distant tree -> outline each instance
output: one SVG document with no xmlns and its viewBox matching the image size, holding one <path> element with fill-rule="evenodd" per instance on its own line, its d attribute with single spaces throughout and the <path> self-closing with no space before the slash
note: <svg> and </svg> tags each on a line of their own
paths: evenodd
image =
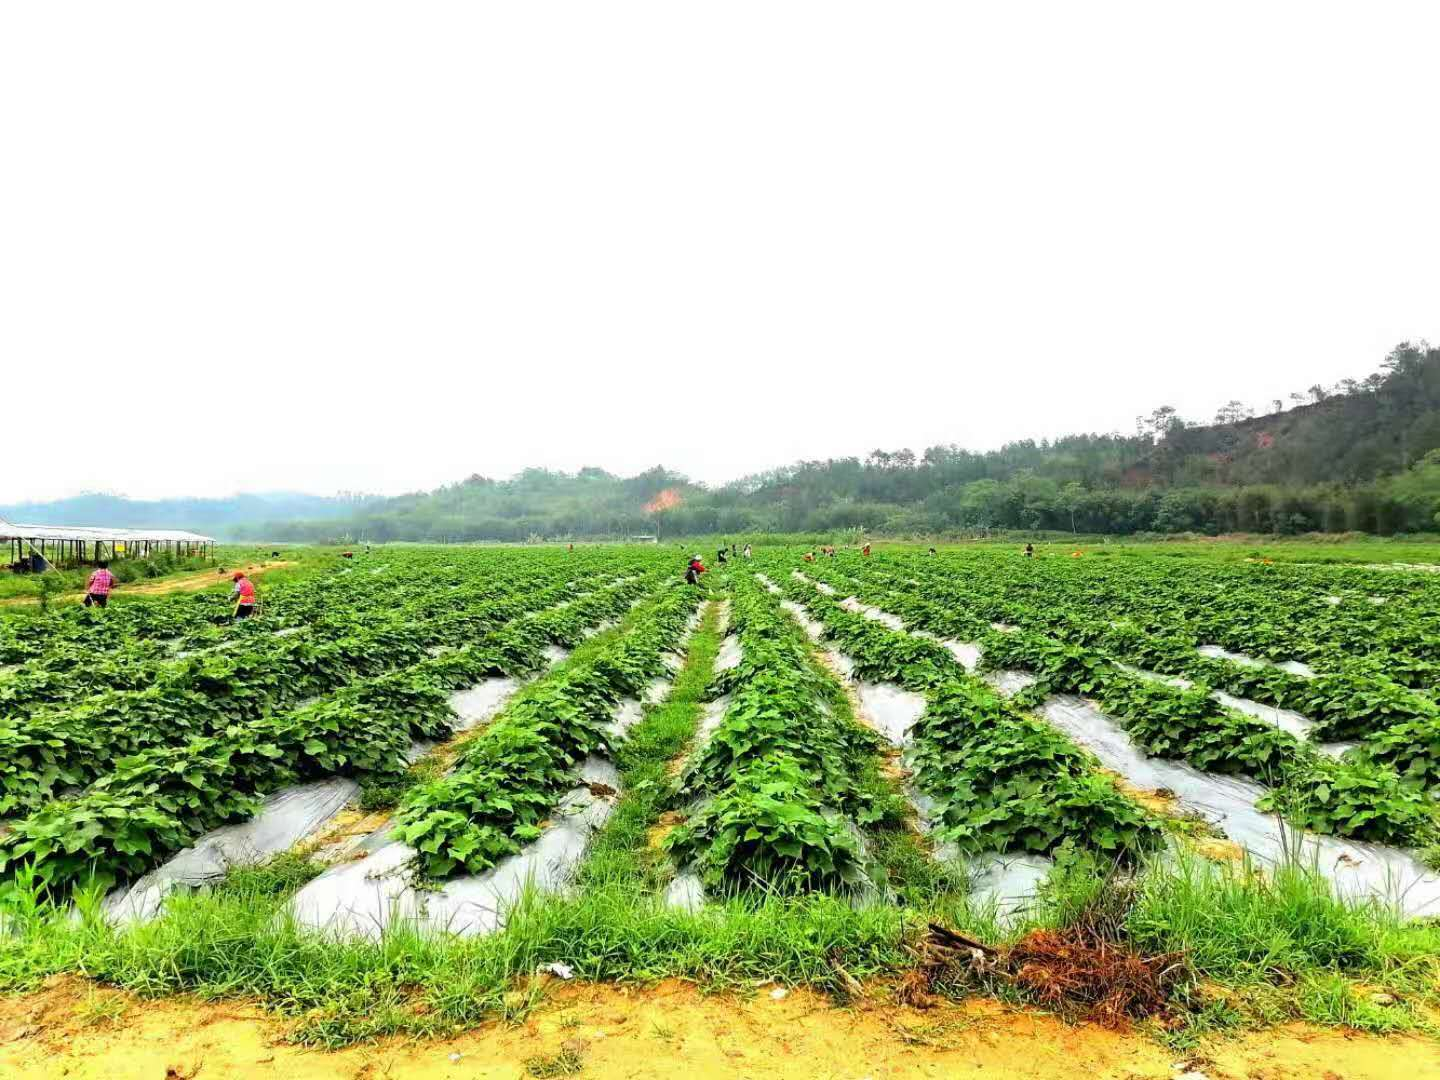
<svg viewBox="0 0 1440 1080">
<path fill-rule="evenodd" d="M 1254 414 L 1243 402 L 1237 399 L 1232 399 L 1218 410 L 1215 419 L 1217 424 L 1236 424 Z"/>
<path fill-rule="evenodd" d="M 1184 422 L 1178 415 L 1176 408 L 1170 405 L 1164 405 L 1157 408 L 1147 415 L 1136 417 L 1137 436 L 1152 443 L 1160 440 L 1173 431 L 1184 426 Z"/>
<path fill-rule="evenodd" d="M 1085 505 L 1087 493 L 1083 486 L 1077 482 L 1072 481 L 1061 488 L 1058 499 L 1061 509 L 1068 513 L 1070 525 L 1072 533 L 1077 533 L 1076 520 L 1076 513 Z"/>
<path fill-rule="evenodd" d="M 1327 399 L 1329 392 L 1322 385 L 1317 383 L 1308 388 L 1307 392 L 1314 403 L 1320 403 Z"/>
</svg>

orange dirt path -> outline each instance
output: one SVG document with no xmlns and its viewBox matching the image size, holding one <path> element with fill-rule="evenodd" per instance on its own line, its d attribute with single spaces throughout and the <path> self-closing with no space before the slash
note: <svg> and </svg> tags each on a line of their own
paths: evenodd
<svg viewBox="0 0 1440 1080">
<path fill-rule="evenodd" d="M 328 1053 L 284 1043 L 285 1024 L 246 1004 L 205 1004 L 182 998 L 145 1001 L 71 977 L 57 977 L 38 993 L 0 998 L 0 1077 L 123 1080 L 250 1077 L 307 1080 L 338 1077 L 407 1080 L 460 1077 L 516 1080 L 568 1053 L 588 1080 L 824 1078 L 830 1080 L 998 1077 L 1175 1080 L 1190 1070 L 1210 1080 L 1379 1080 L 1398 1077 L 1421 1080 L 1440 1077 L 1440 1045 L 1416 1038 L 1379 1038 L 1293 1026 L 1218 1044 L 1205 1055 L 1180 1056 L 1138 1033 L 1123 1034 L 1088 1025 L 1070 1026 L 1047 1016 L 980 1000 L 919 1011 L 887 1004 L 843 1009 L 810 992 L 794 991 L 776 1000 L 767 986 L 749 997 L 706 995 L 676 982 L 645 989 L 553 983 L 542 1006 L 521 1024 L 492 1022 L 454 1039 L 420 1042 L 393 1040 Z"/>
<path fill-rule="evenodd" d="M 294 560 L 277 560 L 226 568 L 226 575 L 219 575 L 218 568 L 189 572 L 143 583 L 117 584 L 114 590 L 114 596 L 147 595 L 158 595 L 173 592 L 199 591 L 215 585 L 227 583 L 233 570 L 242 570 L 248 575 L 259 576 L 269 571 L 296 565 Z M 38 604 L 39 600 L 31 595 L 0 600 L 0 604 L 14 605 L 21 604 Z M 78 602 L 85 594 L 83 590 L 61 594 L 55 598 L 57 602 Z"/>
</svg>

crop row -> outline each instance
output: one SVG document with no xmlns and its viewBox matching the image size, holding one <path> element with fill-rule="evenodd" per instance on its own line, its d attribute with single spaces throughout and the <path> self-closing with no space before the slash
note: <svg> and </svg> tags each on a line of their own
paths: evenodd
<svg viewBox="0 0 1440 1080">
<path fill-rule="evenodd" d="M 338 608 L 321 619 L 275 634 L 271 625 L 255 620 L 243 625 L 264 628 L 224 647 L 177 658 L 168 653 L 122 650 L 97 653 L 89 645 L 61 644 L 6 677 L 0 677 L 0 715 L 12 721 L 41 709 L 72 703 L 101 692 L 145 690 L 154 687 L 185 688 L 207 667 L 223 670 L 235 654 L 243 654 L 251 664 L 274 657 L 284 669 L 284 657 L 350 637 L 360 630 L 402 630 L 412 625 L 441 640 L 446 631 L 464 634 L 464 617 L 481 605 L 564 583 L 553 570 L 500 580 L 475 578 L 463 585 L 414 583 L 387 591 L 379 608 Z M 446 615 L 443 627 L 435 621 Z"/>
<path fill-rule="evenodd" d="M 0 675 L 0 715 L 12 714 L 41 702 L 72 700 L 93 688 L 140 689 L 154 681 L 174 657 L 261 644 L 275 632 L 302 633 L 317 641 L 343 635 L 358 623 L 423 622 L 459 597 L 502 596 L 572 580 L 582 584 L 598 577 L 611 579 L 656 569 L 655 558 L 589 551 L 569 557 L 535 557 L 517 561 L 513 552 L 466 553 L 466 557 L 437 561 L 427 553 L 391 553 L 364 570 L 345 566 L 326 577 L 314 576 L 265 587 L 265 619 L 236 622 L 231 619 L 231 602 L 222 594 L 174 596 L 114 607 L 100 614 L 73 607 L 60 614 L 9 621 L 34 652 L 19 670 Z M 180 636 L 164 639 L 141 636 L 135 624 L 158 622 Z M 77 640 L 58 632 L 67 628 L 85 630 L 87 637 Z M 0 622 L 0 636 L 8 629 Z"/>
<path fill-rule="evenodd" d="M 0 876 L 7 877 L 26 867 L 48 888 L 66 888 L 93 875 L 104 884 L 135 877 L 213 827 L 250 816 L 265 795 L 288 783 L 336 775 L 393 776 L 403 771 L 412 740 L 444 738 L 453 718 L 446 693 L 490 675 L 524 675 L 543 666 L 548 638 L 540 626 L 548 613 L 540 610 L 490 632 L 473 644 L 411 663 L 414 653 L 405 654 L 406 668 L 351 684 L 326 699 L 293 710 L 271 713 L 169 746 L 156 746 L 113 762 L 113 768 L 81 793 L 48 804 L 9 824 L 0 841 Z M 644 579 L 633 579 L 576 602 L 593 626 L 622 615 L 648 587 Z"/>
<path fill-rule="evenodd" d="M 65 707 L 0 722 L 0 814 L 35 808 L 59 792 L 98 780 L 116 758 L 168 745 L 192 736 L 214 735 L 234 723 L 252 721 L 355 681 L 424 659 L 427 646 L 472 640 L 522 614 L 533 613 L 532 626 L 553 641 L 569 643 L 577 623 L 594 622 L 594 614 L 608 611 L 613 599 L 604 589 L 551 611 L 541 611 L 575 594 L 566 582 L 524 596 L 492 600 L 482 597 L 468 605 L 457 592 L 425 611 L 426 619 L 412 623 L 414 610 L 371 625 L 352 623 L 349 635 L 317 644 L 302 634 L 267 638 L 252 648 L 190 658 L 167 670 L 165 679 L 141 691 L 108 691 L 79 706 Z"/>
<path fill-rule="evenodd" d="M 1179 676 L 1203 686 L 1300 713 L 1318 723 L 1312 735 L 1318 740 L 1362 739 L 1402 724 L 1440 724 L 1440 709 L 1433 699 L 1367 667 L 1346 664 L 1314 677 L 1304 677 L 1274 666 L 1256 666 L 1199 654 L 1192 639 L 1155 626 L 1152 618 L 1144 627 L 1095 604 L 1094 600 L 1047 594 L 1029 601 L 986 598 L 986 589 L 973 580 L 953 577 L 940 565 L 911 566 L 908 572 L 876 570 L 863 575 L 867 582 L 890 585 L 889 601 L 898 615 L 919 614 L 930 630 L 966 640 L 978 640 L 993 621 L 1040 631 L 1067 641 L 1092 647 L 1117 660 L 1169 676 Z M 822 576 L 833 569 L 820 567 Z"/>
<path fill-rule="evenodd" d="M 1109 617 L 1130 621 L 1143 631 L 1181 637 L 1190 645 L 1212 644 L 1267 660 L 1303 660 L 1322 672 L 1363 667 L 1410 687 L 1429 688 L 1440 682 L 1440 594 L 1423 575 L 1388 574 L 1351 567 L 1281 565 L 1135 556 L 1025 559 L 1000 557 L 994 551 L 948 553 L 936 559 L 910 554 L 879 560 L 898 572 L 923 576 L 930 570 L 964 583 L 978 602 L 996 601 L 1106 612 Z"/>
<path fill-rule="evenodd" d="M 755 886 L 785 890 L 846 890 L 861 887 L 869 878 L 859 827 L 899 822 L 904 803 L 881 783 L 875 765 L 882 746 L 879 736 L 846 717 L 842 687 L 817 662 L 807 637 L 749 573 L 735 572 L 730 632 L 738 636 L 741 652 L 740 664 L 718 675 L 710 693 L 716 698 L 729 695 L 721 722 L 689 760 L 678 781 L 675 801 L 688 808 L 687 820 L 668 835 L 665 846 L 679 864 L 693 866 L 708 887 L 720 891 Z"/>
<path fill-rule="evenodd" d="M 1124 728 L 1136 744 L 1155 756 L 1184 761 L 1204 771 L 1245 775 L 1275 786 L 1260 808 L 1280 810 L 1294 823 L 1320 833 L 1379 842 L 1419 845 L 1431 842 L 1437 833 L 1433 806 L 1415 786 L 1405 782 L 1387 762 L 1356 755 L 1339 761 L 1324 755 L 1311 744 L 1254 717 L 1220 705 L 1204 687 L 1182 688 L 1127 672 L 1102 651 L 1025 629 L 973 631 L 965 636 L 981 645 L 984 665 L 991 668 L 1020 668 L 1034 672 L 1041 681 L 1030 693 L 1034 700 L 1051 691 L 1067 691 L 1091 697 Z M 913 627 L 944 637 L 952 636 L 954 624 L 944 590 L 931 580 L 915 588 L 926 588 L 935 599 L 920 600 L 899 592 L 867 589 L 862 578 L 857 591 L 864 601 L 883 605 Z"/>
<path fill-rule="evenodd" d="M 588 755 L 610 749 L 607 727 L 618 704 L 625 697 L 638 697 L 649 682 L 666 673 L 664 654 L 678 647 L 702 594 L 677 581 L 628 615 L 618 634 L 588 655 L 574 658 L 518 696 L 484 731 L 464 745 L 450 774 L 411 789 L 397 814 L 397 836 L 416 849 L 421 874 L 439 880 L 462 872 L 479 873 L 541 835 L 542 824 L 575 781 L 576 766 Z"/>
<path fill-rule="evenodd" d="M 997 852 L 1051 853 L 1064 844 L 1123 860 L 1159 844 L 1161 832 L 1138 805 L 1118 791 L 1111 780 L 1099 772 L 1093 758 L 1047 724 L 1027 715 L 986 683 L 971 676 L 947 649 L 934 640 L 887 628 L 875 620 L 848 610 L 807 582 L 785 576 L 782 589 L 822 627 L 824 638 L 854 663 L 855 675 L 862 680 L 896 684 L 925 697 L 927 707 L 910 731 L 906 758 L 916 788 L 933 802 L 938 835 L 968 853 Z"/>
<path fill-rule="evenodd" d="M 439 549 L 398 549 L 353 563 L 335 560 L 325 571 L 301 578 L 262 583 L 266 630 L 314 625 L 347 613 L 368 616 L 383 614 L 399 598 L 455 586 L 469 587 L 479 576 L 499 581 L 546 572 L 578 579 L 597 574 L 619 576 L 656 570 L 664 560 L 656 551 L 590 550 L 568 553 L 559 549 L 490 549 L 457 553 Z M 47 660 L 71 646 L 84 647 L 71 654 L 77 657 L 136 655 L 158 657 L 176 649 L 193 651 L 249 639 L 265 631 L 249 622 L 235 623 L 231 618 L 233 603 L 223 592 L 203 592 L 134 600 L 100 612 L 75 605 L 58 606 L 48 613 L 30 613 L 23 619 L 0 619 L 0 665 Z"/>
</svg>

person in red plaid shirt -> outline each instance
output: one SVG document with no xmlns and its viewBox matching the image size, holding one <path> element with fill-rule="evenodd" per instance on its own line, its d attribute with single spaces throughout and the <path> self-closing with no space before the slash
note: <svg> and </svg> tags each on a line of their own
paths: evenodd
<svg viewBox="0 0 1440 1080">
<path fill-rule="evenodd" d="M 107 605 L 109 595 L 116 582 L 114 576 L 108 569 L 108 562 L 100 561 L 97 568 L 91 575 L 87 584 L 84 607 L 97 606 L 104 609 Z"/>
</svg>

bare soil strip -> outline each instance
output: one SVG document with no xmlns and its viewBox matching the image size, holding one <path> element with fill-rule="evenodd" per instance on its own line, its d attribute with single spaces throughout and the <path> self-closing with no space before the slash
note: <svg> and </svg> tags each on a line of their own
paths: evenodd
<svg viewBox="0 0 1440 1080">
<path fill-rule="evenodd" d="M 521 1078 L 562 1060 L 579 1064 L 588 1080 L 631 1078 L 834 1078 L 886 1080 L 1022 1076 L 1044 1080 L 1079 1077 L 1172 1080 L 1189 1072 L 1215 1080 L 1362 1080 L 1440 1078 L 1440 1047 L 1419 1038 L 1380 1038 L 1292 1025 L 1217 1045 L 1204 1055 L 1179 1055 L 1142 1035 L 1065 1022 L 982 999 L 919 1010 L 877 1000 L 842 1009 L 805 990 L 774 996 L 774 987 L 759 987 L 753 996 L 709 995 L 675 982 L 644 989 L 551 982 L 542 1006 L 521 1023 L 492 1022 L 454 1039 L 431 1042 L 394 1040 L 327 1053 L 285 1043 L 286 1024 L 250 1005 L 184 999 L 143 1000 L 65 975 L 37 993 L 0 999 L 0 1074 L 8 1078 L 70 1077 L 79 1080 L 160 1080 L 167 1078 L 283 1077 L 287 1080 L 378 1077 L 407 1080 L 447 1077 Z"/>
</svg>

